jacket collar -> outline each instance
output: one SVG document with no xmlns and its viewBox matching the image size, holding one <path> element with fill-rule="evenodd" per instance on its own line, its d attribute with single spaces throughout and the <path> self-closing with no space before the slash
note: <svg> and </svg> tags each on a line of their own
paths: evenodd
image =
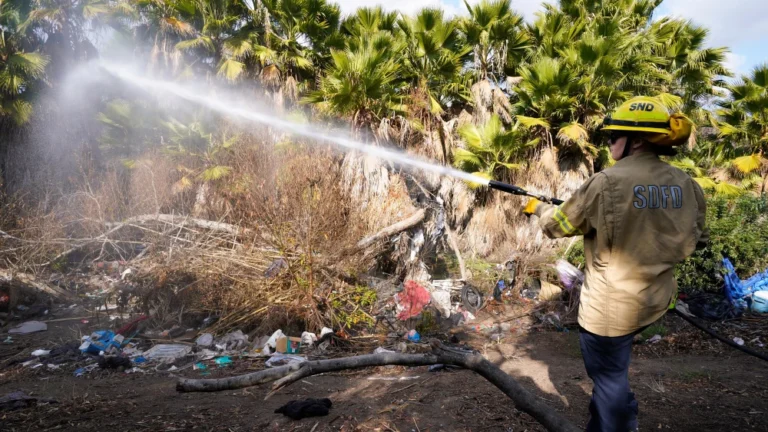
<svg viewBox="0 0 768 432">
<path fill-rule="evenodd" d="M 659 156 L 652 152 L 643 151 L 629 156 L 618 161 L 613 166 L 621 166 L 636 163 L 642 161 L 659 160 Z"/>
</svg>

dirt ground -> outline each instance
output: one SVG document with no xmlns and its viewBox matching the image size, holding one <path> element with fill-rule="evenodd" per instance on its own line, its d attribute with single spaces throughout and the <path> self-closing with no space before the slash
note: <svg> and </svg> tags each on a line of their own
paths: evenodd
<svg viewBox="0 0 768 432">
<path fill-rule="evenodd" d="M 0 396 L 20 389 L 30 395 L 56 399 L 60 402 L 0 413 L 0 431 L 40 431 L 55 430 L 102 431 L 112 427 L 130 431 L 164 430 L 293 431 L 544 431 L 531 417 L 516 410 L 510 400 L 480 376 L 466 371 L 428 372 L 426 367 L 414 368 L 388 367 L 312 377 L 293 385 L 265 401 L 270 385 L 217 393 L 177 393 L 173 374 L 168 372 L 132 373 L 97 370 L 83 377 L 72 376 L 77 365 L 64 365 L 58 370 L 24 368 L 18 365 L 0 369 Z M 669 328 L 680 328 L 655 345 L 636 345 L 629 377 L 639 400 L 641 430 L 706 431 L 754 430 L 768 432 L 768 363 L 725 348 L 687 328 L 675 317 L 668 317 Z M 585 426 L 591 383 L 582 367 L 577 333 L 543 331 L 510 335 L 497 344 L 475 333 L 459 334 L 460 338 L 520 381 L 526 387 L 578 425 Z M 49 323 L 49 331 L 15 338 L 13 344 L 0 345 L 0 365 L 30 349 L 49 347 L 90 331 L 84 323 L 66 321 Z M 288 400 L 329 397 L 334 403 L 330 416 L 293 421 L 273 412 Z M 211 377 L 232 375 L 262 368 L 264 360 L 240 359 L 232 367 L 212 370 Z M 190 368 L 176 373 L 189 377 L 200 377 L 200 372 Z M 685 355 L 677 352 L 680 345 L 685 345 Z"/>
</svg>

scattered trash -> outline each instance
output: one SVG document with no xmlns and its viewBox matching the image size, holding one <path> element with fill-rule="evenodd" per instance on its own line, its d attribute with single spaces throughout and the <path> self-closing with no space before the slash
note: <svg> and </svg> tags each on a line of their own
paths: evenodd
<svg viewBox="0 0 768 432">
<path fill-rule="evenodd" d="M 415 330 L 410 330 L 407 335 L 407 339 L 412 342 L 420 342 L 421 338 L 419 333 Z"/>
<path fill-rule="evenodd" d="M 79 377 L 91 372 L 93 370 L 98 367 L 98 364 L 94 363 L 79 369 L 75 370 L 74 375 L 75 377 Z"/>
<path fill-rule="evenodd" d="M 288 265 L 287 261 L 282 258 L 278 258 L 272 262 L 265 272 L 263 277 L 269 278 L 273 278 L 279 275 L 283 269 L 287 269 Z"/>
<path fill-rule="evenodd" d="M 29 334 L 33 333 L 47 330 L 47 324 L 43 322 L 37 321 L 27 321 L 9 330 L 8 334 Z"/>
<path fill-rule="evenodd" d="M 658 342 L 662 340 L 662 336 L 658 334 L 656 334 L 648 340 L 648 343 L 653 344 Z"/>
<path fill-rule="evenodd" d="M 201 335 L 196 339 L 196 345 L 203 347 L 210 347 L 213 343 L 213 339 L 214 341 L 213 335 L 209 333 L 205 333 Z"/>
<path fill-rule="evenodd" d="M 584 273 L 566 260 L 561 259 L 556 262 L 555 267 L 562 285 L 569 291 L 573 290 L 574 288 L 578 288 L 584 283 Z"/>
<path fill-rule="evenodd" d="M 452 288 L 451 284 L 441 283 L 445 281 L 434 281 L 437 282 L 428 285 L 430 293 L 432 305 L 437 309 L 443 318 L 449 318 L 451 315 L 451 292 Z"/>
<path fill-rule="evenodd" d="M 276 349 L 277 353 L 294 354 L 298 353 L 301 347 L 301 338 L 289 337 L 282 337 L 277 340 Z"/>
<path fill-rule="evenodd" d="M 153 347 L 142 355 L 148 359 L 159 361 L 164 363 L 171 362 L 179 358 L 185 357 L 190 354 L 192 350 L 191 346 L 176 344 L 160 344 Z"/>
<path fill-rule="evenodd" d="M 12 344 L 13 342 L 13 340 L 11 336 L 9 336 L 2 342 L 5 344 Z"/>
<path fill-rule="evenodd" d="M 395 351 L 389 350 L 382 347 L 379 347 L 374 350 L 374 354 L 376 354 L 395 353 Z"/>
<path fill-rule="evenodd" d="M 743 309 L 720 295 L 702 293 L 687 297 L 686 302 L 691 313 L 698 317 L 710 320 L 717 321 L 736 318 L 740 317 L 743 313 Z"/>
<path fill-rule="evenodd" d="M 28 367 L 33 366 L 37 364 L 41 364 L 39 363 L 39 359 L 32 359 L 21 363 L 22 367 Z"/>
<path fill-rule="evenodd" d="M 31 355 L 37 357 L 46 356 L 50 354 L 50 350 L 39 349 L 32 352 Z"/>
<path fill-rule="evenodd" d="M 101 369 L 113 369 L 124 368 L 128 369 L 132 367 L 131 359 L 123 356 L 99 356 L 97 361 L 98 365 Z"/>
<path fill-rule="evenodd" d="M 140 323 L 150 318 L 146 315 L 143 315 L 127 323 L 115 332 L 116 334 L 131 337 L 140 330 Z"/>
<path fill-rule="evenodd" d="M 146 373 L 147 372 L 137 367 L 134 367 L 130 369 L 125 371 L 126 374 L 130 374 L 139 372 L 144 373 Z"/>
<path fill-rule="evenodd" d="M 306 331 L 302 333 L 301 338 L 301 343 L 308 346 L 312 346 L 318 340 L 316 335 L 314 333 L 308 332 L 306 332 Z"/>
<path fill-rule="evenodd" d="M 331 400 L 327 398 L 322 399 L 307 399 L 303 401 L 291 401 L 275 410 L 275 413 L 280 413 L 294 420 L 299 420 L 305 418 L 328 415 L 332 404 Z"/>
<path fill-rule="evenodd" d="M 304 357 L 295 355 L 283 354 L 276 354 L 271 355 L 270 359 L 265 362 L 266 367 L 274 367 L 306 362 L 308 360 Z"/>
<path fill-rule="evenodd" d="M 210 360 L 216 357 L 219 354 L 215 351 L 206 349 L 203 349 L 203 350 L 197 353 L 198 360 L 203 361 Z"/>
<path fill-rule="evenodd" d="M 539 294 L 539 300 L 544 301 L 551 301 L 559 299 L 563 292 L 561 288 L 551 283 L 544 281 L 540 281 L 541 288 Z"/>
<path fill-rule="evenodd" d="M 233 363 L 230 357 L 229 356 L 226 356 L 218 358 L 215 359 L 215 363 L 220 367 L 224 367 L 228 365 Z"/>
<path fill-rule="evenodd" d="M 98 354 L 101 352 L 110 353 L 119 351 L 125 338 L 121 335 L 117 335 L 113 332 L 109 330 L 100 330 L 92 333 L 88 339 L 85 339 L 80 348 L 81 352 L 92 354 Z"/>
<path fill-rule="evenodd" d="M 494 288 L 493 295 L 494 300 L 500 302 L 502 301 L 502 296 L 503 292 L 507 290 L 507 286 L 505 281 L 503 279 L 499 279 L 501 280 L 498 280 Z"/>
<path fill-rule="evenodd" d="M 456 369 L 460 369 L 460 367 L 456 366 L 441 364 L 437 364 L 429 366 L 428 371 L 431 372 L 448 371 Z"/>
<path fill-rule="evenodd" d="M 744 299 L 754 293 L 759 291 L 768 290 L 768 269 L 754 275 L 747 280 L 742 281 L 735 272 L 735 268 L 728 258 L 723 258 L 722 263 L 725 270 L 724 274 L 725 290 L 725 294 L 729 301 L 741 310 L 746 309 L 747 304 Z M 765 309 L 768 311 L 768 307 Z"/>
<path fill-rule="evenodd" d="M 88 324 L 89 322 L 90 321 L 86 319 L 82 319 L 80 322 L 82 323 L 80 324 Z"/>
<path fill-rule="evenodd" d="M 142 355 L 141 355 L 132 360 L 134 363 L 138 364 L 142 364 L 147 362 L 148 360 Z"/>
<path fill-rule="evenodd" d="M 332 334 L 334 333 L 333 330 L 327 327 L 323 327 L 320 333 L 320 337 L 321 339 L 327 334 Z"/>
<path fill-rule="evenodd" d="M 244 349 L 248 344 L 248 335 L 244 334 L 240 329 L 236 331 L 232 332 L 215 341 L 215 344 L 218 349 L 228 351 L 234 351 Z"/>
<path fill-rule="evenodd" d="M 58 403 L 55 399 L 35 397 L 28 396 L 23 391 L 16 391 L 0 397 L 0 411 L 11 411 L 35 406 L 39 403 Z"/>
<path fill-rule="evenodd" d="M 286 337 L 285 336 L 282 331 L 283 330 L 276 330 L 270 337 L 267 342 L 265 346 L 267 346 L 272 349 L 270 350 L 274 352 L 277 346 L 277 340 L 281 338 Z"/>
<path fill-rule="evenodd" d="M 733 340 L 733 342 L 740 346 L 743 346 L 745 343 L 743 339 L 739 337 L 734 337 Z"/>
<path fill-rule="evenodd" d="M 401 320 L 406 320 L 420 314 L 425 306 L 430 302 L 430 293 L 422 286 L 413 280 L 409 280 L 405 282 L 403 291 L 396 294 L 395 297 L 399 312 L 397 318 Z"/>
<path fill-rule="evenodd" d="M 193 370 L 203 370 L 203 371 L 208 369 L 208 367 L 204 364 L 202 362 L 198 362 L 193 366 Z"/>
<path fill-rule="evenodd" d="M 755 291 L 752 296 L 752 301 L 751 308 L 753 312 L 762 313 L 768 313 L 768 291 Z"/>
</svg>

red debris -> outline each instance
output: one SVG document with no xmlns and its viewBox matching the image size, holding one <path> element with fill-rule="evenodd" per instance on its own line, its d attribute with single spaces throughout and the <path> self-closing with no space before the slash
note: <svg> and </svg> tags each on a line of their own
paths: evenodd
<svg viewBox="0 0 768 432">
<path fill-rule="evenodd" d="M 398 319 L 405 320 L 417 316 L 430 301 L 430 294 L 428 290 L 416 282 L 411 280 L 405 282 L 404 286 L 404 290 L 396 295 L 396 300 L 399 305 L 404 308 L 398 315 Z"/>
</svg>

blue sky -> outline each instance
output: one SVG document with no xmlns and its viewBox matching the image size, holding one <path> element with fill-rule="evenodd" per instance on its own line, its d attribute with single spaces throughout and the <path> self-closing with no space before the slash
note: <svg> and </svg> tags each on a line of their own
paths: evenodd
<svg viewBox="0 0 768 432">
<path fill-rule="evenodd" d="M 728 46 L 731 50 L 728 59 L 728 66 L 738 74 L 748 74 L 755 65 L 768 62 L 768 14 L 766 14 L 765 0 L 665 0 L 657 11 L 657 16 L 671 16 L 685 18 L 710 29 L 710 43 L 714 46 Z M 449 14 L 465 14 L 464 0 L 333 0 L 340 4 L 344 13 L 348 13 L 361 6 L 373 6 L 380 4 L 391 10 L 395 9 L 410 13 L 426 6 L 442 6 Z M 513 8 L 530 20 L 534 18 L 535 12 L 541 8 L 542 0 L 512 0 Z M 480 0 L 469 0 L 471 4 Z"/>
</svg>

